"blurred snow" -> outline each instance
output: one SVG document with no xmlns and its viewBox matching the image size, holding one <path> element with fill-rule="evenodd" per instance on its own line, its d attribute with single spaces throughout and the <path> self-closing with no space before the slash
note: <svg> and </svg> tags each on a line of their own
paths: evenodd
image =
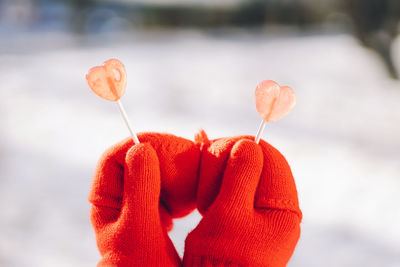
<svg viewBox="0 0 400 267">
<path fill-rule="evenodd" d="M 360 47 L 352 37 L 347 35 L 307 35 L 303 36 L 261 33 L 215 33 L 203 34 L 189 31 L 171 32 L 131 33 L 124 35 L 81 37 L 60 34 L 26 35 L 0 40 L 0 147 L 0 266 L 20 267 L 31 266 L 94 266 L 99 258 L 89 218 L 89 205 L 87 197 L 96 161 L 106 148 L 128 135 L 116 106 L 94 96 L 86 86 L 84 76 L 88 69 L 114 56 L 125 62 L 128 72 L 128 89 L 122 101 L 136 130 L 168 132 L 191 139 L 200 126 L 206 130 L 210 138 L 243 134 L 255 134 L 260 121 L 254 106 L 253 89 L 262 79 L 273 79 L 282 85 L 289 84 L 298 94 L 298 103 L 292 113 L 280 121 L 267 126 L 263 137 L 285 155 L 292 168 L 298 187 L 304 217 L 301 239 L 289 266 L 400 266 L 400 116 L 400 83 L 387 78 L 381 63 L 375 54 Z M 186 234 L 195 227 L 200 217 L 197 212 L 184 219 L 177 220 L 171 236 L 181 254 Z M 400 64 L 400 43 L 396 42 L 396 60 Z"/>
</svg>

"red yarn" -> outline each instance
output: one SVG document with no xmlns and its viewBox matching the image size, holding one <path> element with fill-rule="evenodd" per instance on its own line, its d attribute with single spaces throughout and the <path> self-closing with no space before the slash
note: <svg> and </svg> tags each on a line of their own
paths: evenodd
<svg viewBox="0 0 400 267">
<path fill-rule="evenodd" d="M 277 150 L 267 143 L 261 140 L 259 146 L 253 141 L 255 137 L 247 136 L 241 136 L 230 138 L 223 138 L 212 141 L 208 140 L 203 131 L 197 138 L 201 145 L 202 151 L 197 194 L 197 204 L 199 211 L 203 214 L 203 218 L 199 224 L 188 236 L 186 240 L 184 260 L 184 266 L 286 266 L 294 250 L 300 235 L 300 223 L 302 214 L 299 208 L 296 188 L 290 168 L 285 159 Z"/>
<path fill-rule="evenodd" d="M 98 165 L 89 199 L 92 203 L 91 220 L 96 233 L 97 242 L 102 259 L 98 266 L 180 266 L 182 263 L 166 232 L 172 227 L 171 218 L 184 216 L 192 211 L 196 204 L 203 217 L 200 223 L 186 238 L 183 266 L 285 266 L 292 255 L 300 234 L 301 212 L 299 208 L 296 188 L 290 168 L 283 156 L 269 144 L 261 140 L 260 145 L 254 144 L 254 137 L 244 136 L 225 138 L 209 141 L 203 130 L 196 137 L 197 144 L 182 138 L 166 134 L 147 133 L 139 135 L 140 145 L 134 145 L 130 139 L 123 141 L 105 152 Z"/>
<path fill-rule="evenodd" d="M 128 139 L 108 149 L 103 155 L 98 164 L 90 194 L 89 200 L 93 205 L 91 211 L 91 220 L 96 234 L 97 244 L 102 257 L 99 266 L 181 266 L 181 260 L 166 232 L 172 228 L 172 218 L 184 216 L 192 211 L 195 207 L 195 195 L 197 183 L 197 172 L 200 153 L 198 147 L 191 141 L 168 134 L 146 133 L 138 135 L 141 144 L 133 146 L 132 140 Z"/>
</svg>

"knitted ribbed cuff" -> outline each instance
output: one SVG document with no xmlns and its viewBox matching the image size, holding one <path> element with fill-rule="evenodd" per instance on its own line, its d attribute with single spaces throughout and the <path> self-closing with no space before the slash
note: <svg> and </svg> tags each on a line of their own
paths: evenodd
<svg viewBox="0 0 400 267">
<path fill-rule="evenodd" d="M 243 265 L 232 262 L 222 259 L 215 258 L 210 256 L 199 256 L 187 254 L 186 253 L 183 259 L 183 266 L 186 267 L 239 267 L 243 266 Z"/>
<path fill-rule="evenodd" d="M 165 258 L 150 258 L 148 259 L 138 258 L 134 256 L 109 255 L 102 258 L 100 262 L 97 265 L 97 267 L 145 267 L 143 266 L 150 267 L 176 267 L 181 266 L 181 263 L 172 263 L 169 259 Z"/>
</svg>

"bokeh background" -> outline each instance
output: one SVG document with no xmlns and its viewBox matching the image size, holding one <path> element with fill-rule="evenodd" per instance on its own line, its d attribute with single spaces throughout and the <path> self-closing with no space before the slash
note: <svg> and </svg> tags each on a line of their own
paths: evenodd
<svg viewBox="0 0 400 267">
<path fill-rule="evenodd" d="M 89 205 L 87 198 L 96 162 L 105 149 L 129 135 L 116 106 L 93 95 L 88 88 L 84 77 L 89 68 L 113 57 L 124 61 L 128 72 L 128 88 L 122 101 L 136 130 L 166 132 L 192 139 L 198 128 L 204 128 L 211 138 L 241 134 L 255 134 L 260 122 L 254 103 L 254 88 L 261 80 L 271 79 L 294 88 L 298 96 L 297 106 L 287 117 L 266 127 L 263 137 L 285 155 L 293 170 L 304 215 L 301 238 L 289 266 L 400 266 L 400 85 L 399 81 L 400 57 L 400 2 L 396 0 L 205 0 L 201 1 L 167 0 L 64 0 L 1 0 L 0 8 L 0 266 L 18 267 L 45 266 L 94 266 L 99 259 L 94 234 L 89 221 Z M 188 217 L 176 221 L 171 237 L 182 255 L 185 236 L 199 221 L 200 215 L 196 211 Z"/>
</svg>

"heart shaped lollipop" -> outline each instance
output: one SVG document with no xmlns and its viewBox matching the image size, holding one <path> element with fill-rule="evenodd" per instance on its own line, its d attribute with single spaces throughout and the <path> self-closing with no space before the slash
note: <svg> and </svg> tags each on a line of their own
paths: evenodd
<svg viewBox="0 0 400 267">
<path fill-rule="evenodd" d="M 100 97 L 107 100 L 112 101 L 116 101 L 120 99 L 124 93 L 126 88 L 126 72 L 125 67 L 122 62 L 116 59 L 111 59 L 104 62 L 103 66 L 96 66 L 90 69 L 86 76 L 86 79 L 91 90 Z"/>
<path fill-rule="evenodd" d="M 127 78 L 126 72 L 124 64 L 120 61 L 116 59 L 111 59 L 104 62 L 103 66 L 96 66 L 90 69 L 86 76 L 86 79 L 90 89 L 97 95 L 102 98 L 107 100 L 116 102 L 117 103 L 122 116 L 130 132 L 135 144 L 139 144 L 139 141 L 129 121 L 126 113 L 120 100 L 124 93 L 126 88 Z"/>
<path fill-rule="evenodd" d="M 273 122 L 280 119 L 289 113 L 294 106 L 296 102 L 296 95 L 294 91 L 290 87 L 286 86 L 280 86 L 275 82 L 271 80 L 265 80 L 260 83 L 256 88 L 255 93 L 255 98 L 256 108 L 263 121 L 262 122 L 259 129 L 254 142 L 258 143 L 261 137 L 262 132 L 267 122 Z"/>
</svg>

